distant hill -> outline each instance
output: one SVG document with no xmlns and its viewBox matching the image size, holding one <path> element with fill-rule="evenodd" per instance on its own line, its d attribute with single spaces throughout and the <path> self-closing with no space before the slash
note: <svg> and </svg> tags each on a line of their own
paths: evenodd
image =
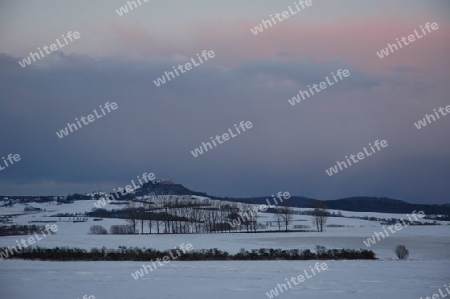
<svg viewBox="0 0 450 299">
<path fill-rule="evenodd" d="M 414 204 L 399 200 L 387 198 L 367 197 L 353 197 L 324 201 L 328 208 L 332 209 L 359 212 L 401 213 L 409 214 L 415 211 L 424 211 L 425 214 L 437 214 L 450 215 L 450 204 L 439 205 L 421 204 Z M 144 185 L 135 195 L 162 195 L 166 194 L 181 195 L 192 195 L 203 196 L 219 200 L 235 201 L 256 204 L 267 204 L 267 199 L 271 199 L 271 196 L 263 197 L 241 198 L 216 197 L 200 192 L 193 191 L 180 184 L 154 183 L 149 183 Z M 317 199 L 298 196 L 293 196 L 289 199 L 284 201 L 294 207 L 305 208 L 309 208 Z M 273 200 L 269 201 L 273 204 Z"/>
<path fill-rule="evenodd" d="M 297 196 L 292 196 L 287 200 L 283 200 L 284 203 L 288 203 L 293 207 L 306 208 L 310 208 L 311 206 L 317 199 L 303 197 Z M 244 198 L 238 198 L 226 199 L 229 200 L 236 201 L 255 204 L 268 204 L 267 200 L 269 199 L 269 203 L 273 206 L 274 202 L 270 195 L 266 197 Z"/>
<path fill-rule="evenodd" d="M 336 200 L 326 201 L 327 206 L 332 209 L 337 209 L 360 212 L 367 212 L 371 211 L 374 212 L 397 213 L 411 213 L 414 211 L 424 211 L 425 214 L 439 214 L 450 215 L 450 205 L 422 204 L 414 204 L 399 200 L 387 198 L 367 197 L 354 197 L 350 198 L 344 198 Z"/>
<path fill-rule="evenodd" d="M 387 198 L 367 197 L 353 197 L 349 198 L 345 198 L 334 200 L 323 201 L 327 206 L 330 209 L 359 212 L 369 212 L 392 213 L 402 213 L 409 214 L 414 211 L 424 211 L 425 214 L 437 214 L 450 215 L 450 205 L 448 204 L 441 205 L 419 204 L 414 204 L 399 200 Z M 312 204 L 316 199 L 294 196 L 293 196 L 288 200 L 283 201 L 294 207 L 305 208 L 310 208 Z M 262 204 L 266 202 L 266 199 L 271 197 L 261 198 L 254 198 L 238 199 L 236 200 L 257 204 Z"/>
<path fill-rule="evenodd" d="M 156 182 L 154 183 L 150 182 L 145 184 L 140 188 L 135 191 L 135 196 L 152 195 L 191 195 L 207 197 L 214 198 L 214 197 L 209 196 L 205 193 L 201 192 L 197 192 L 190 190 L 182 185 L 169 182 Z"/>
<path fill-rule="evenodd" d="M 435 204 L 414 204 L 399 200 L 387 198 L 367 197 L 351 197 L 332 200 L 323 201 L 329 209 L 359 212 L 399 213 L 409 214 L 415 211 L 424 211 L 425 214 L 441 214 L 450 216 L 450 204 L 437 205 Z M 180 184 L 176 184 L 169 181 L 160 181 L 156 182 L 150 182 L 145 184 L 140 188 L 135 190 L 135 194 L 131 194 L 121 197 L 123 201 L 137 196 L 152 195 L 192 195 L 206 197 L 213 199 L 220 200 L 235 201 L 256 204 L 267 204 L 267 199 L 271 199 L 271 196 L 264 197 L 238 198 L 218 197 L 209 195 L 206 193 L 193 191 Z M 309 208 L 317 199 L 298 196 L 293 196 L 289 199 L 284 201 L 294 207 L 305 208 Z M 53 200 L 55 197 L 11 196 L 8 199 L 21 199 L 29 202 L 34 201 L 44 201 Z M 66 197 L 72 200 L 80 200 L 74 195 Z"/>
</svg>

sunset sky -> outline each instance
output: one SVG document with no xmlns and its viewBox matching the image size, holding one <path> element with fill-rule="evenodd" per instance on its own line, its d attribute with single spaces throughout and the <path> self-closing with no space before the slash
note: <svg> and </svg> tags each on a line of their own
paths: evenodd
<svg viewBox="0 0 450 299">
<path fill-rule="evenodd" d="M 285 11 L 294 0 L 230 1 L 149 1 L 120 17 L 115 11 L 127 3 L 121 0 L 74 1 L 65 3 L 55 0 L 25 1 L 0 1 L 0 157 L 19 153 L 22 160 L 0 171 L 0 195 L 65 195 L 75 192 L 108 191 L 122 187 L 146 172 L 153 172 L 157 179 L 171 179 L 191 189 L 218 196 L 248 197 L 270 195 L 285 190 L 291 194 L 327 200 L 355 196 L 380 196 L 420 203 L 450 203 L 448 188 L 450 180 L 450 116 L 445 116 L 419 130 L 413 125 L 435 109 L 450 105 L 450 1 L 400 0 L 395 1 L 313 0 L 313 5 L 257 35 L 249 31 L 271 15 Z M 309 85 L 319 83 L 339 69 L 349 69 L 351 76 L 293 107 L 287 101 Z M 184 64 L 204 50 L 214 50 L 216 57 L 158 88 L 152 82 L 176 65 Z M 388 147 L 331 177 L 324 171 L 351 154 L 356 154 L 378 139 L 388 141 Z M 252 129 L 196 158 L 190 152 L 214 136 L 222 134 L 242 121 L 252 121 Z M 60 139 L 55 133 L 109 101 L 118 103 L 118 110 Z M 440 28 L 380 60 L 376 53 L 397 39 L 412 34 L 427 22 L 437 22 Z M 24 68 L 17 63 L 44 45 L 48 46 L 69 31 L 79 31 L 80 38 Z"/>
</svg>

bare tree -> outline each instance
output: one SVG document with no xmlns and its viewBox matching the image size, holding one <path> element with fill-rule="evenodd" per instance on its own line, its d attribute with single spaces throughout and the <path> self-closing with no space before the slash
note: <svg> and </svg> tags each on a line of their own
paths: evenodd
<svg viewBox="0 0 450 299">
<path fill-rule="evenodd" d="M 313 210 L 312 212 L 313 222 L 316 227 L 317 231 L 323 232 L 323 229 L 326 224 L 327 219 L 329 214 L 327 207 L 324 202 L 319 201 L 315 202 L 314 202 L 312 206 Z"/>
<path fill-rule="evenodd" d="M 243 211 L 240 214 L 240 218 L 242 219 L 242 223 L 246 226 L 246 231 L 249 232 L 250 232 L 253 218 L 252 205 L 248 204 L 249 203 L 244 203 L 242 206 Z"/>
<path fill-rule="evenodd" d="M 138 217 L 137 205 L 135 201 L 131 200 L 130 200 L 127 202 L 126 209 L 128 217 L 127 221 L 128 221 L 133 228 L 133 233 L 136 233 L 136 229 Z"/>
<path fill-rule="evenodd" d="M 292 207 L 288 204 L 286 203 L 285 205 L 284 203 L 280 210 L 281 218 L 285 225 L 285 231 L 288 231 L 288 226 L 292 221 L 293 215 L 292 217 L 293 213 Z"/>
<path fill-rule="evenodd" d="M 253 228 L 253 232 L 256 232 L 257 230 L 257 220 L 259 215 L 258 214 L 256 211 L 253 211 L 251 219 L 252 227 Z"/>
<path fill-rule="evenodd" d="M 211 202 L 211 207 L 209 210 L 210 215 L 210 219 L 212 226 L 211 232 L 212 232 L 216 233 L 219 220 L 220 213 L 219 211 L 220 207 L 220 203 L 217 201 L 215 200 Z"/>
<path fill-rule="evenodd" d="M 276 220 L 279 230 L 280 232 L 281 230 L 281 226 L 283 221 L 282 210 L 281 208 L 275 208 L 275 212 Z"/>
<path fill-rule="evenodd" d="M 144 226 L 146 218 L 145 209 L 145 207 L 143 207 L 138 210 L 138 217 L 140 221 L 141 227 L 141 234 L 145 233 L 144 232 Z"/>
<path fill-rule="evenodd" d="M 190 233 L 191 229 L 192 226 L 190 220 L 191 220 L 192 212 L 192 208 L 193 210 L 192 204 L 189 198 L 183 197 L 181 198 L 182 204 L 181 216 L 183 220 L 182 224 L 180 228 L 181 232 L 185 234 Z"/>
<path fill-rule="evenodd" d="M 230 232 L 237 229 L 237 226 L 241 226 L 239 224 L 241 220 L 239 214 L 239 209 L 237 204 L 236 203 L 232 203 L 230 206 L 230 208 L 227 221 L 228 221 L 228 231 Z"/>
<path fill-rule="evenodd" d="M 188 200 L 190 208 L 189 209 L 189 213 L 188 217 L 190 221 L 191 228 L 190 228 L 192 233 L 199 233 L 200 231 L 200 226 L 199 226 L 202 222 L 204 215 L 204 211 L 200 206 L 200 202 L 196 199 L 192 198 Z"/>
<path fill-rule="evenodd" d="M 157 231 L 157 234 L 160 234 L 160 219 L 161 215 L 162 214 L 159 213 L 155 214 Z"/>
<path fill-rule="evenodd" d="M 147 220 L 147 225 L 149 228 L 149 234 L 153 233 L 152 232 L 152 228 L 153 212 L 154 209 L 151 202 L 147 202 L 146 204 L 145 202 L 145 209 L 144 213 L 145 215 L 143 218 Z"/>
<path fill-rule="evenodd" d="M 170 216 L 169 212 L 170 202 L 168 197 L 163 197 L 162 201 L 161 202 L 163 210 L 164 222 L 164 233 L 170 233 L 170 224 L 169 226 L 170 220 Z"/>
</svg>

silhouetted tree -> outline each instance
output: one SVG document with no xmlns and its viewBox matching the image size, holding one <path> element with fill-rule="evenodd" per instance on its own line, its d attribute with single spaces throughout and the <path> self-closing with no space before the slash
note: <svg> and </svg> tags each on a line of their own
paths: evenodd
<svg viewBox="0 0 450 299">
<path fill-rule="evenodd" d="M 281 207 L 280 212 L 281 218 L 285 225 L 285 231 L 288 231 L 288 225 L 291 223 L 292 219 L 293 212 L 292 207 L 288 204 L 286 203 Z"/>
<path fill-rule="evenodd" d="M 327 207 L 324 202 L 319 201 L 315 202 L 314 202 L 312 206 L 313 210 L 312 212 L 313 222 L 316 227 L 317 231 L 323 232 L 323 229 L 326 224 L 327 218 L 329 214 Z"/>
</svg>

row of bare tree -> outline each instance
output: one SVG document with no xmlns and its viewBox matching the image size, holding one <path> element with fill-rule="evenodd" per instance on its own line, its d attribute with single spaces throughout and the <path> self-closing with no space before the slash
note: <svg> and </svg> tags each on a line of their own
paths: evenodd
<svg viewBox="0 0 450 299">
<path fill-rule="evenodd" d="M 129 223 L 136 233 L 146 234 L 159 233 L 173 234 L 212 233 L 242 231 L 253 232 L 266 227 L 262 224 L 258 222 L 259 213 L 255 212 L 255 205 L 244 203 L 231 203 L 226 201 L 214 200 L 207 198 L 202 198 L 187 196 L 166 196 L 161 198 L 148 200 L 144 199 L 136 199 L 128 201 L 126 208 Z M 288 204 L 277 207 L 273 207 L 268 211 L 274 213 L 278 229 L 288 231 L 288 226 L 292 222 L 293 214 L 293 209 Z M 314 224 L 318 231 L 323 231 L 328 213 L 323 203 L 317 203 L 313 208 L 313 216 Z M 233 223 L 237 225 L 230 225 Z"/>
<path fill-rule="evenodd" d="M 168 196 L 158 200 L 151 201 L 139 200 L 134 200 L 128 201 L 126 209 L 130 225 L 138 232 L 138 227 L 141 233 L 172 233 L 176 234 L 183 233 L 211 233 L 229 231 L 227 223 L 231 214 L 239 210 L 238 205 L 234 204 L 225 203 L 221 201 L 204 198 L 197 198 L 186 196 L 181 197 L 173 196 Z"/>
</svg>

